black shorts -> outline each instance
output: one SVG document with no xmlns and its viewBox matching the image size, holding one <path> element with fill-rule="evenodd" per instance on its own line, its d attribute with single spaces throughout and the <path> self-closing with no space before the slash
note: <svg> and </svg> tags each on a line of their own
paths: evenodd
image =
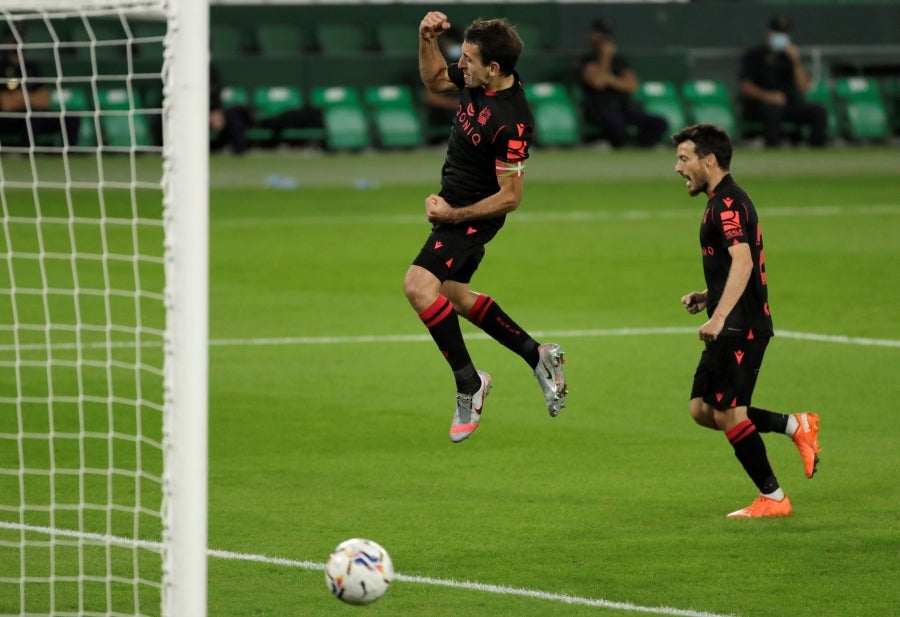
<svg viewBox="0 0 900 617">
<path fill-rule="evenodd" d="M 721 410 L 750 405 L 752 397 L 769 338 L 765 337 L 748 340 L 742 337 L 719 337 L 715 341 L 708 343 L 701 356 L 693 381 L 691 399 L 701 397 L 704 402 L 717 409 Z"/>
<path fill-rule="evenodd" d="M 448 279 L 462 283 L 469 283 L 485 254 L 485 246 L 496 234 L 499 229 L 491 225 L 474 223 L 470 225 L 465 223 L 457 225 L 442 225 L 433 230 L 412 264 L 424 268 L 436 276 L 442 283 Z"/>
</svg>

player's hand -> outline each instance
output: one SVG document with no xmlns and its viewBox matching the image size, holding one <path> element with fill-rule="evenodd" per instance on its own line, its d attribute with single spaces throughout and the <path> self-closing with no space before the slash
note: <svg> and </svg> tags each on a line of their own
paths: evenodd
<svg viewBox="0 0 900 617">
<path fill-rule="evenodd" d="M 702 292 L 692 292 L 682 297 L 681 302 L 682 306 L 691 314 L 695 314 L 706 308 L 707 300 L 706 294 Z"/>
<path fill-rule="evenodd" d="M 791 61 L 796 63 L 800 61 L 800 53 L 798 48 L 793 44 L 789 44 L 784 50 L 784 52 Z"/>
<path fill-rule="evenodd" d="M 765 95 L 764 102 L 773 105 L 782 106 L 786 105 L 787 101 L 787 97 L 783 92 L 775 90 L 767 91 Z"/>
<path fill-rule="evenodd" d="M 710 342 L 715 341 L 723 329 L 724 325 L 724 320 L 713 315 L 699 330 L 699 339 L 705 342 Z"/>
<path fill-rule="evenodd" d="M 425 208 L 427 220 L 432 223 L 450 223 L 454 222 L 452 218 L 455 211 L 443 198 L 435 194 L 430 194 L 425 201 Z"/>
<path fill-rule="evenodd" d="M 427 13 L 420 23 L 419 30 L 419 34 L 420 38 L 428 40 L 435 38 L 451 27 L 451 25 L 445 14 L 437 11 Z"/>
</svg>

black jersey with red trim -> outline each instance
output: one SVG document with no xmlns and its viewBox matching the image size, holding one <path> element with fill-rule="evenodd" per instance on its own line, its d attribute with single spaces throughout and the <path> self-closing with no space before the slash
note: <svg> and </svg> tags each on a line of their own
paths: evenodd
<svg viewBox="0 0 900 617">
<path fill-rule="evenodd" d="M 749 197 L 728 173 L 711 194 L 701 223 L 699 236 L 702 250 L 704 274 L 707 286 L 707 313 L 712 316 L 721 298 L 732 262 L 728 249 L 735 244 L 744 243 L 749 245 L 754 267 L 747 285 L 739 301 L 728 316 L 720 336 L 769 337 L 774 334 L 772 319 L 769 307 L 762 233 L 755 208 Z"/>
<path fill-rule="evenodd" d="M 463 73 L 456 63 L 448 66 L 448 76 L 460 89 L 460 102 L 455 115 L 442 171 L 440 195 L 453 207 L 465 207 L 499 191 L 498 176 L 511 175 L 524 175 L 524 164 L 528 156 L 533 134 L 533 116 L 517 74 L 512 87 L 496 92 L 488 92 L 482 87 L 468 88 L 464 86 Z M 502 226 L 505 215 L 494 219 Z"/>
</svg>

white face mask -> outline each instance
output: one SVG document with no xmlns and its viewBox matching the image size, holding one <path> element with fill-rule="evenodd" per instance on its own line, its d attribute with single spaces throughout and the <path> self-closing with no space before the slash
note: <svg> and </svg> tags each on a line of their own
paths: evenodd
<svg viewBox="0 0 900 617">
<path fill-rule="evenodd" d="M 774 51 L 784 51 L 790 43 L 790 39 L 788 33 L 774 32 L 769 35 L 769 46 Z"/>
</svg>

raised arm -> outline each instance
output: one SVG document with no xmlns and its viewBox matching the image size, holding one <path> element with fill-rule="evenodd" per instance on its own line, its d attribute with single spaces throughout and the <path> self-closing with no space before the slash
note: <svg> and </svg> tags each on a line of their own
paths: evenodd
<svg viewBox="0 0 900 617">
<path fill-rule="evenodd" d="M 420 78 L 427 89 L 433 92 L 448 92 L 457 91 L 458 87 L 449 79 L 447 71 L 447 64 L 438 46 L 437 37 L 450 28 L 450 24 L 445 14 L 435 11 L 427 13 L 420 23 L 419 30 L 419 64 Z"/>
</svg>

